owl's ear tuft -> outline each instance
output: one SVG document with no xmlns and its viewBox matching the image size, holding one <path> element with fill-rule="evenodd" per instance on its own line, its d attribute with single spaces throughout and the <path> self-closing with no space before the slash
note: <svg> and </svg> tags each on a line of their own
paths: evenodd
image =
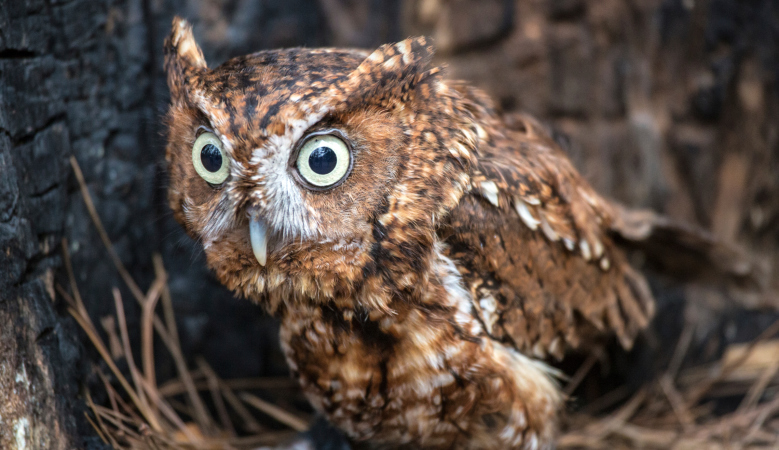
<svg viewBox="0 0 779 450">
<path fill-rule="evenodd" d="M 202 51 L 196 42 L 192 31 L 192 27 L 187 20 L 177 16 L 173 20 L 171 33 L 164 43 L 166 63 L 171 62 L 176 62 L 184 66 L 188 66 L 195 69 L 205 69 L 207 66 Z"/>
<path fill-rule="evenodd" d="M 167 79 L 171 94 L 174 98 L 183 92 L 185 81 L 192 72 L 206 70 L 207 64 L 200 48 L 195 41 L 191 26 L 188 21 L 177 16 L 173 20 L 171 34 L 165 39 L 164 46 L 165 69 L 167 73 Z"/>
<path fill-rule="evenodd" d="M 430 62 L 434 53 L 434 49 L 429 38 L 423 37 L 416 37 L 407 39 L 394 44 L 386 44 L 380 47 L 368 56 L 364 62 L 359 66 L 357 70 L 363 73 L 374 73 L 378 75 L 382 73 L 387 75 L 394 74 L 400 75 L 404 72 L 423 70 Z"/>
<path fill-rule="evenodd" d="M 434 52 L 434 48 L 430 39 L 425 37 L 408 38 L 395 44 L 386 44 L 380 47 L 368 56 L 351 75 L 350 79 L 355 85 L 350 94 L 354 97 L 358 97 L 383 101 L 392 98 L 407 101 L 418 86 L 441 71 L 437 68 L 428 71 Z"/>
</svg>

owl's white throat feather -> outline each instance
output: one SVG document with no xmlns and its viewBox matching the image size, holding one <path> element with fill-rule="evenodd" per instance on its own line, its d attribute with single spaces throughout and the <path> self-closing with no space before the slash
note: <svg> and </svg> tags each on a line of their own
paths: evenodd
<svg viewBox="0 0 779 450">
<path fill-rule="evenodd" d="M 254 255 L 260 265 L 265 266 L 267 259 L 268 237 L 268 228 L 266 224 L 257 212 L 253 212 L 250 217 L 250 241 Z"/>
</svg>

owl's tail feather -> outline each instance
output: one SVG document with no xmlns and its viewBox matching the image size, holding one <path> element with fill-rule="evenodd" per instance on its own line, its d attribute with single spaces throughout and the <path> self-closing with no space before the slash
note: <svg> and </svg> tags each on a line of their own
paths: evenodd
<svg viewBox="0 0 779 450">
<path fill-rule="evenodd" d="M 650 267 L 679 281 L 723 285 L 739 297 L 749 296 L 748 302 L 754 305 L 765 304 L 769 282 L 768 268 L 765 264 L 751 257 L 735 245 L 722 241 L 712 234 L 700 228 L 684 223 L 678 222 L 649 210 L 631 210 L 619 207 L 612 228 L 616 238 L 627 247 L 641 250 L 645 256 Z"/>
</svg>

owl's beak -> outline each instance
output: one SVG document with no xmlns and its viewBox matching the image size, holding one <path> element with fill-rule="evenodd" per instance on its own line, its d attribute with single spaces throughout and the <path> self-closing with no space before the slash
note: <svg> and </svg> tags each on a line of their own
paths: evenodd
<svg viewBox="0 0 779 450">
<path fill-rule="evenodd" d="M 267 261 L 268 231 L 266 223 L 263 221 L 258 212 L 255 211 L 251 213 L 249 229 L 250 229 L 250 241 L 254 255 L 260 265 L 265 266 Z"/>
</svg>

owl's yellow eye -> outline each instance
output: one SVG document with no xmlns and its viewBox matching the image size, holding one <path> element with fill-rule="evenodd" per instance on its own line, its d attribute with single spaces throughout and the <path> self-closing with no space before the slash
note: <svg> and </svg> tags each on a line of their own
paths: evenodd
<svg viewBox="0 0 779 450">
<path fill-rule="evenodd" d="M 319 134 L 311 137 L 304 143 L 298 154 L 296 165 L 298 172 L 305 181 L 316 188 L 324 188 L 333 187 L 343 180 L 348 173 L 351 166 L 351 153 L 348 145 L 343 139 L 333 134 Z"/>
<path fill-rule="evenodd" d="M 222 147 L 222 143 L 216 135 L 212 133 L 207 132 L 200 135 L 195 142 L 192 151 L 193 164 L 198 174 L 206 181 L 211 184 L 216 185 L 223 183 L 227 178 L 229 174 L 229 161 Z"/>
</svg>

